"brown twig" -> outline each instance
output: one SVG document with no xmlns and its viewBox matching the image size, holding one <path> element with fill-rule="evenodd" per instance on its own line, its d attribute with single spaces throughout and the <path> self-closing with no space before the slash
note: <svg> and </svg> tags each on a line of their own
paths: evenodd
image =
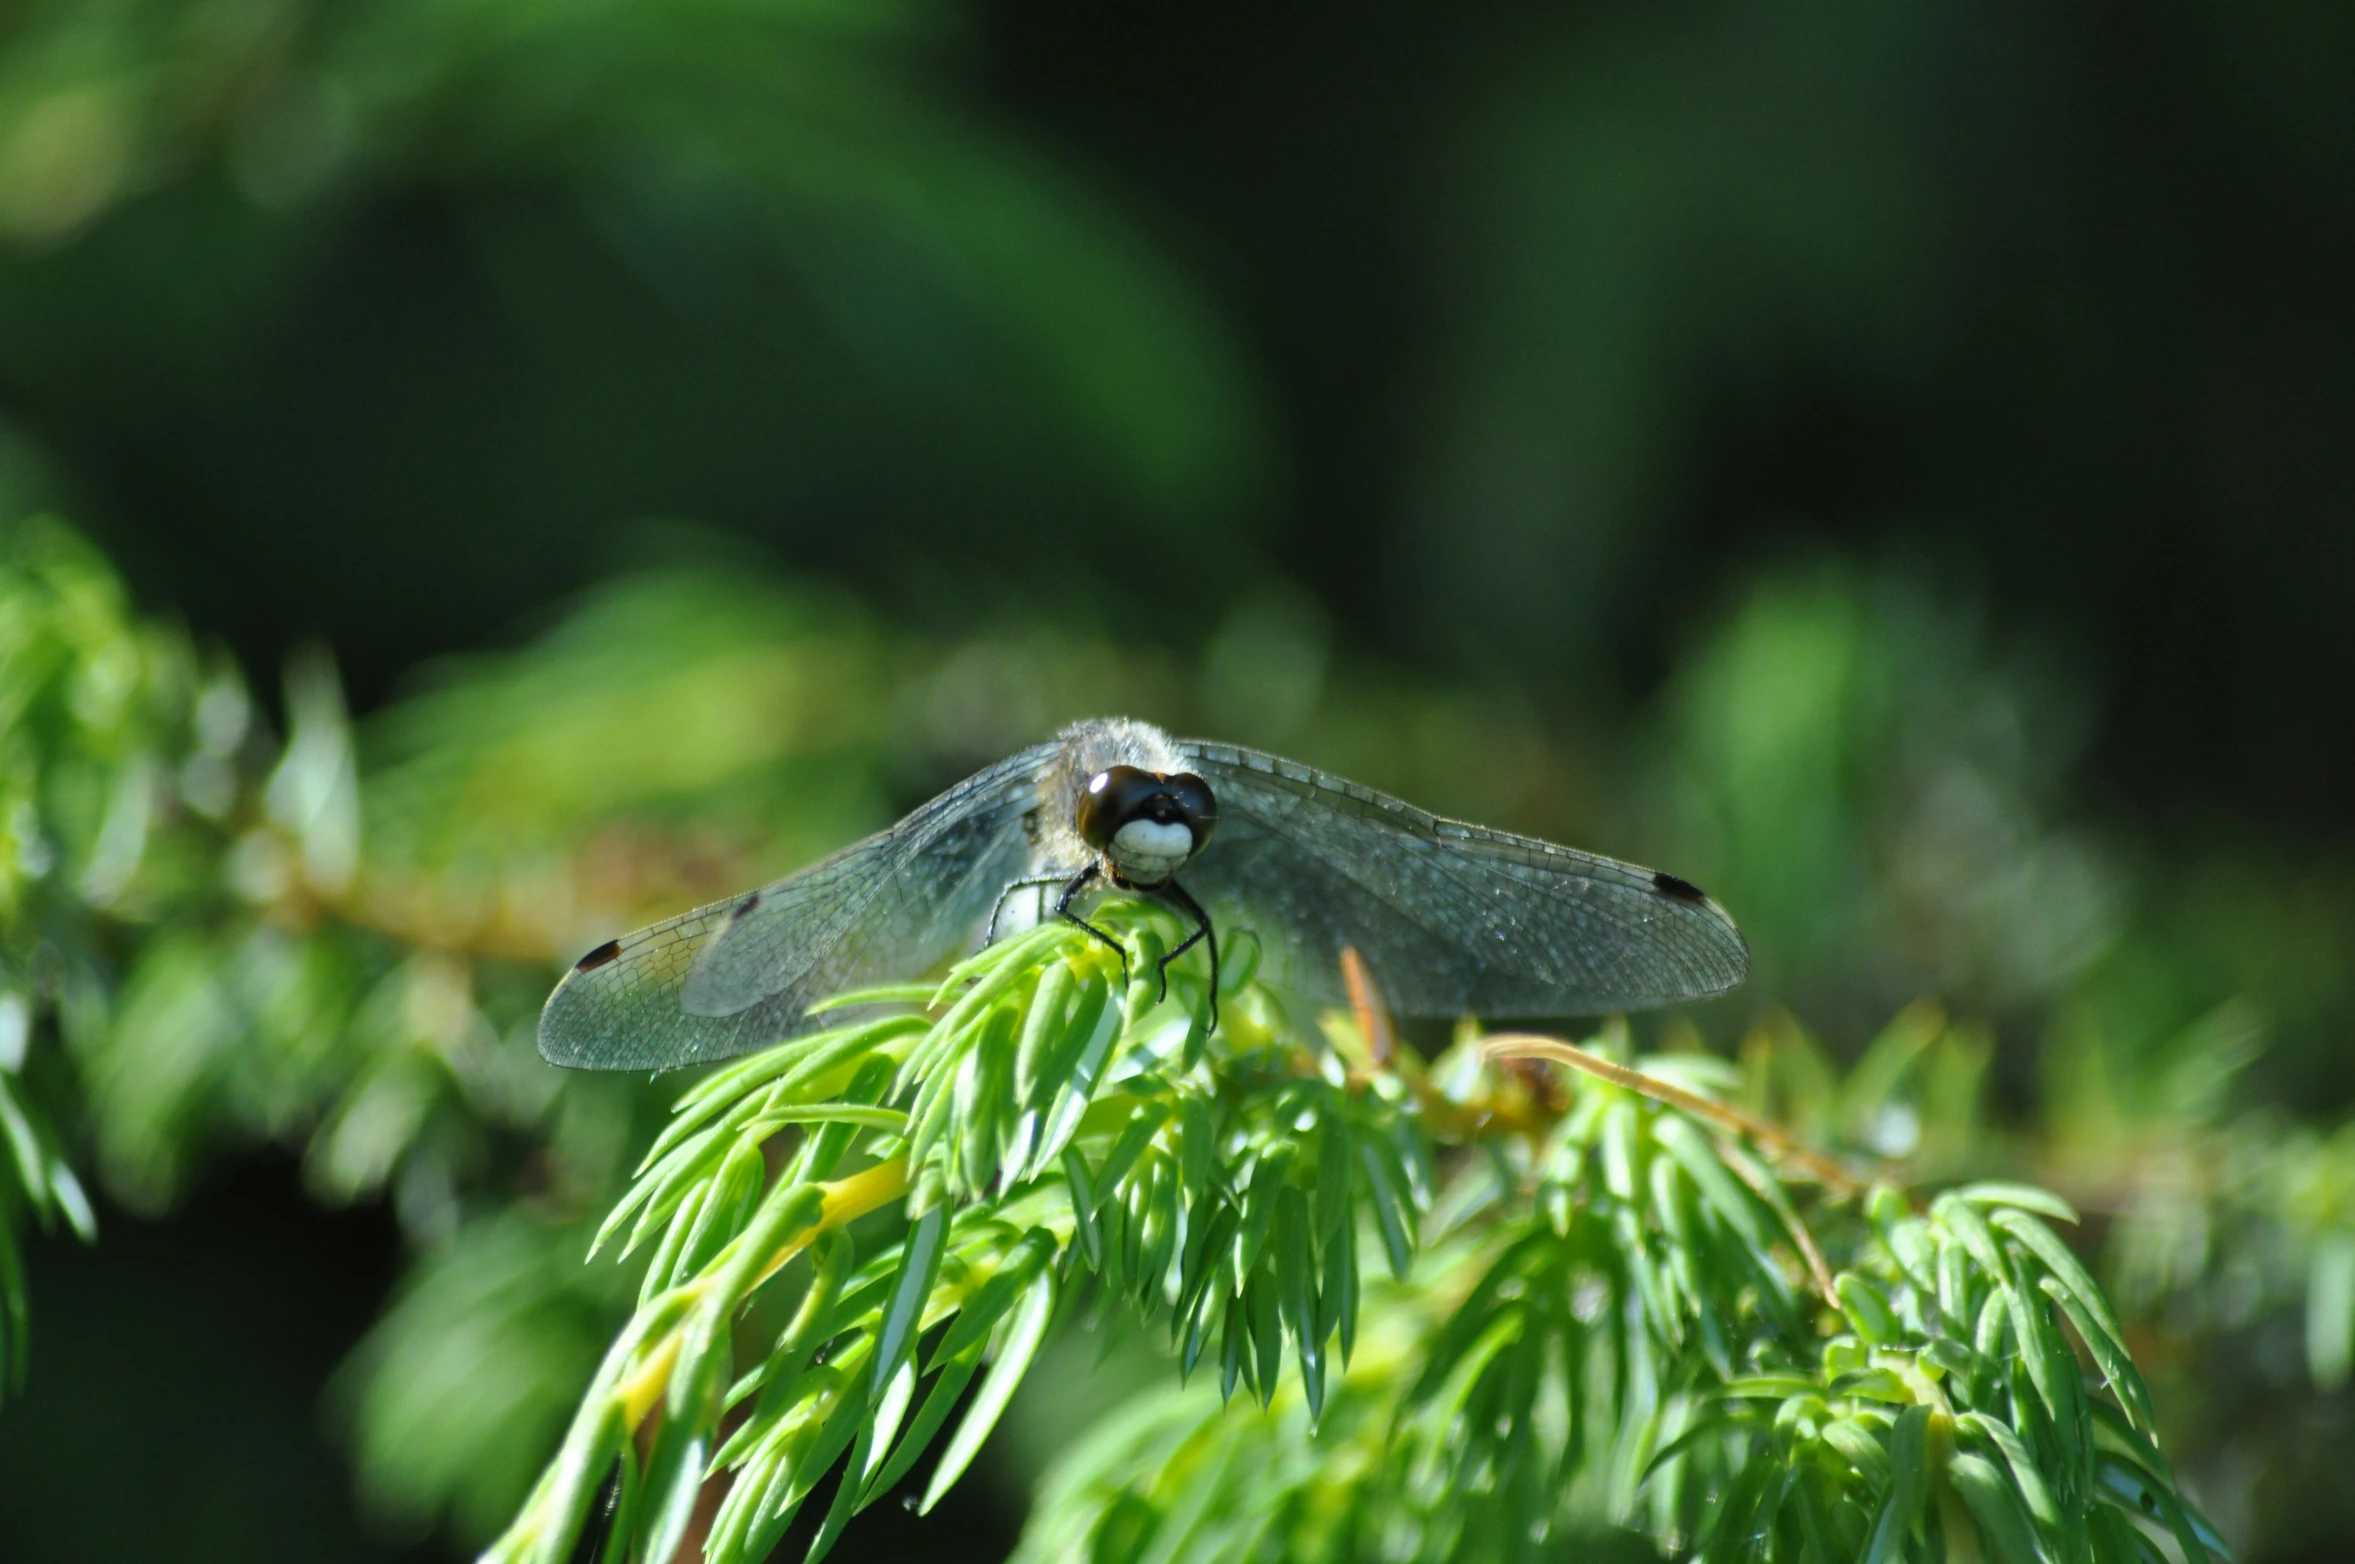
<svg viewBox="0 0 2355 1564">
<path fill-rule="evenodd" d="M 1829 1190 L 1844 1195 L 1859 1192 L 1861 1183 L 1837 1162 L 1801 1144 L 1777 1126 L 1737 1108 L 1704 1097 L 1556 1039 L 1524 1034 L 1501 1034 L 1484 1040 L 1482 1051 L 1491 1058 L 1539 1058 L 1561 1063 L 1699 1118 L 1753 1142 L 1773 1156 L 1801 1168 Z"/>
</svg>

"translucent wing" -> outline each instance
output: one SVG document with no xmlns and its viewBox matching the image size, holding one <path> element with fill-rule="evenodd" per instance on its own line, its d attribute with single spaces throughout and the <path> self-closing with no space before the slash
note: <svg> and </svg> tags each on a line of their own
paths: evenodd
<svg viewBox="0 0 2355 1564">
<path fill-rule="evenodd" d="M 1724 910 L 1673 876 L 1535 840 L 1443 819 L 1384 794 L 1278 757 L 1219 743 L 1188 741 L 1178 746 L 1218 797 L 1217 837 L 1182 873 L 1184 883 L 1226 927 L 1250 927 L 1260 936 L 1276 980 L 1315 997 L 1343 998 L 1338 963 L 1343 945 L 1364 956 L 1393 1008 L 1410 1015 L 1586 1015 L 1708 997 L 1736 987 L 1749 971 L 1746 943 Z"/>
<path fill-rule="evenodd" d="M 987 918 L 1004 887 L 1027 869 L 1031 848 L 1023 817 L 1038 804 L 1040 779 L 1059 751 L 1050 743 L 1022 751 L 946 791 L 891 828 L 757 892 L 700 908 L 603 946 L 582 959 L 551 996 L 539 1022 L 539 1051 L 554 1064 L 586 1068 L 660 1070 L 736 1056 L 810 1028 L 809 1006 L 844 990 L 916 976 L 958 949 Z"/>
</svg>

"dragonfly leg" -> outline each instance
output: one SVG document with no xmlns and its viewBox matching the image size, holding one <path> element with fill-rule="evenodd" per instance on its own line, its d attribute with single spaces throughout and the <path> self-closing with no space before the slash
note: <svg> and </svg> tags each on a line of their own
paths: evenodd
<svg viewBox="0 0 2355 1564">
<path fill-rule="evenodd" d="M 1080 928 L 1115 951 L 1120 960 L 1124 989 L 1128 980 L 1128 958 L 1125 946 L 1108 933 L 1071 910 L 1070 904 L 1077 895 L 1101 878 L 1102 871 L 1100 863 L 1091 863 L 1064 883 L 1054 909 L 1056 916 Z"/>
<path fill-rule="evenodd" d="M 1155 888 L 1155 894 L 1174 903 L 1194 918 L 1196 926 L 1193 932 L 1161 959 L 1158 965 L 1162 998 L 1166 1000 L 1168 989 L 1167 970 L 1170 964 L 1195 945 L 1208 939 L 1210 975 L 1208 1031 L 1216 1031 L 1219 981 L 1219 953 L 1211 921 L 1205 909 L 1172 877 Z"/>
<path fill-rule="evenodd" d="M 1060 874 L 1026 877 L 1009 882 L 1000 892 L 994 904 L 983 944 L 985 948 L 996 941 L 998 925 L 1006 904 L 1018 891 L 1062 884 L 1066 877 Z"/>
<path fill-rule="evenodd" d="M 574 1557 L 594 1557 L 602 1553 L 619 1512 L 624 1470 L 617 1459 L 604 1479 L 578 1536 Z"/>
</svg>

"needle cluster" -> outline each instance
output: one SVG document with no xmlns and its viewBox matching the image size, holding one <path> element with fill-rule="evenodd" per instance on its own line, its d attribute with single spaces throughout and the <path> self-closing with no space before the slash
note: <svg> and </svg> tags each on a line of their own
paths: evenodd
<svg viewBox="0 0 2355 1564">
<path fill-rule="evenodd" d="M 929 1510 L 968 1467 L 1049 1335 L 1078 1312 L 1150 1332 L 1167 1346 L 1170 1386 L 1083 1439 L 1047 1481 L 1024 1558 L 1521 1559 L 1615 1527 L 1712 1558 L 2117 1561 L 2210 1557 L 2215 1535 L 2178 1494 L 2114 1310 L 2048 1222 L 2075 1218 L 2055 1196 L 2013 1185 L 1965 1186 L 1918 1205 L 1899 1189 L 1823 1176 L 1832 1166 L 1714 1106 L 1732 1082 L 1705 1056 L 1672 1055 L 1569 1082 L 1495 1059 L 1470 1029 L 1432 1065 L 1377 1039 L 1378 1016 L 1332 1017 L 1306 1031 L 1254 980 L 1250 937 L 1233 938 L 1216 1032 L 1201 974 L 1180 975 L 1168 1000 L 1075 930 L 1046 926 L 982 952 L 938 985 L 848 996 L 845 1024 L 784 1043 L 706 1078 L 685 1096 L 598 1241 L 651 1252 L 638 1308 L 595 1376 L 562 1448 L 491 1559 L 669 1559 L 690 1541 L 714 1564 L 765 1559 L 799 1526 L 804 1557 L 823 1557 L 860 1509 L 902 1489 Z M 1141 974 L 1177 930 L 1158 908 L 1107 907 Z"/>
</svg>

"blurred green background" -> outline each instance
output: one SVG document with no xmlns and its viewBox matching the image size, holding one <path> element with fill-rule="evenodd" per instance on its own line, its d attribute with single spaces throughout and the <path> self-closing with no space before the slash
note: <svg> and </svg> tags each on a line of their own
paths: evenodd
<svg viewBox="0 0 2355 1564">
<path fill-rule="evenodd" d="M 12 1560 L 457 1558 L 505 1519 L 631 1289 L 573 1261 L 670 1092 L 553 1077 L 530 1052 L 531 1011 L 565 958 L 632 923 L 797 866 L 1071 716 L 1116 709 L 1311 759 L 1444 810 L 1666 865 L 1707 885 L 1752 933 L 1757 981 L 1693 1017 L 1711 1047 L 1798 1035 L 1849 1059 L 1909 1000 L 1936 999 L 1979 1041 L 1983 1088 L 1866 1126 L 1871 1146 L 1930 1179 L 1992 1169 L 2049 1182 L 2096 1216 L 2087 1242 L 2130 1307 L 2191 1488 L 2251 1560 L 2355 1553 L 2355 1127 L 2355 820 L 2355 373 L 2355 10 L 2321 5 L 1811 8 L 1756 4 L 1144 9 L 779 0 L 48 0 L 0 14 L 0 1088 L 20 1168 L 0 1199 L 31 1305 L 30 1373 L 0 1412 L 0 1554 Z M 1036 1467 L 1105 1396 L 1086 1356 L 1042 1370 L 956 1516 L 862 1522 L 869 1544 L 991 1559 L 1010 1548 Z"/>
</svg>

